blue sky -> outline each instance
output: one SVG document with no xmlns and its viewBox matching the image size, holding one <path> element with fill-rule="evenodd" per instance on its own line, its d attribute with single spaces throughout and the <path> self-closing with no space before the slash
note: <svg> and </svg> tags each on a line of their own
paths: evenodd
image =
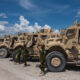
<svg viewBox="0 0 80 80">
<path fill-rule="evenodd" d="M 0 25 L 2 26 L 9 27 L 12 26 L 13 28 L 16 23 L 19 24 L 20 24 L 20 19 L 19 21 L 20 16 L 22 16 L 30 22 L 30 25 L 34 25 L 34 24 L 36 21 L 39 25 L 44 26 L 46 24 L 50 26 L 54 29 L 54 28 L 59 29 L 61 28 L 65 28 L 73 24 L 74 21 L 77 20 L 79 21 L 80 19 L 80 0 L 0 0 Z"/>
</svg>

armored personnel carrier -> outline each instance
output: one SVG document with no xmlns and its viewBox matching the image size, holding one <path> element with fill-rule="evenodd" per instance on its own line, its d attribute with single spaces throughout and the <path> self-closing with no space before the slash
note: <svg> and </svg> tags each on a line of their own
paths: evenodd
<svg viewBox="0 0 80 80">
<path fill-rule="evenodd" d="M 70 27 L 63 31 L 61 31 L 60 35 L 62 36 L 55 38 L 51 38 L 46 41 L 45 45 L 46 47 L 45 48 L 47 51 L 46 62 L 47 66 L 50 71 L 59 72 L 64 70 L 67 62 L 76 62 L 74 63 L 79 64 L 80 62 L 80 22 L 79 24 L 76 20 L 74 24 L 75 25 L 70 26 Z"/>
<path fill-rule="evenodd" d="M 55 37 L 55 35 L 54 35 L 52 30 L 50 29 L 42 29 L 38 32 L 34 33 L 25 33 L 24 37 L 23 35 L 20 36 L 19 34 L 17 41 L 14 43 L 13 50 L 14 48 L 13 52 L 14 50 L 13 55 L 13 56 L 14 61 L 18 50 L 21 46 L 22 49 L 25 43 L 26 45 L 26 49 L 27 47 L 29 51 L 29 55 L 31 55 L 28 57 L 33 58 L 38 58 L 39 60 L 39 52 L 37 42 L 38 44 L 39 40 L 44 42 L 46 39 L 53 37 Z"/>
<path fill-rule="evenodd" d="M 30 49 L 29 50 L 30 57 L 37 57 L 38 59 L 39 55 L 39 51 L 37 47 L 38 47 L 37 43 L 40 42 L 38 41 L 45 42 L 46 39 L 54 37 L 58 37 L 58 35 L 57 34 L 53 34 L 53 31 L 50 29 L 42 29 L 38 32 L 34 33 L 20 33 L 17 35 L 13 35 L 5 36 L 5 37 L 0 39 L 0 56 L 1 58 L 5 58 L 9 55 L 15 54 L 14 56 L 16 56 L 16 53 L 14 52 L 18 52 L 17 51 L 21 46 L 22 50 L 25 43 L 26 44 L 26 48 Z"/>
<path fill-rule="evenodd" d="M 12 35 L 6 35 L 2 38 L 0 38 L 0 58 L 5 58 L 9 56 L 10 55 L 10 51 L 12 42 L 12 39 L 16 36 Z"/>
</svg>

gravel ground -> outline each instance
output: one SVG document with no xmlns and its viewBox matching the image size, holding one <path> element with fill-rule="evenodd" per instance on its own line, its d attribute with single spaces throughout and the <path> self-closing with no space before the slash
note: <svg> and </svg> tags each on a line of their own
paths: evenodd
<svg viewBox="0 0 80 80">
<path fill-rule="evenodd" d="M 0 80 L 80 80 L 80 66 L 75 66 L 71 64 L 66 67 L 66 71 L 62 72 L 56 72 L 58 73 L 54 72 L 49 72 L 47 69 L 45 76 L 40 76 L 40 75 L 39 72 L 40 74 L 39 64 L 41 63 L 37 62 L 30 62 L 29 60 L 27 68 L 26 66 L 25 68 L 23 64 L 21 64 L 19 65 L 14 63 L 13 61 L 9 61 L 12 59 L 8 58 L 10 59 L 0 59 Z"/>
</svg>

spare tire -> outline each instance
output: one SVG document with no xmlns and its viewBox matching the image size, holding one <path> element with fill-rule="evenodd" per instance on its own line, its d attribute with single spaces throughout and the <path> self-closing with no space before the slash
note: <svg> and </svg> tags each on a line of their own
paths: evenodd
<svg viewBox="0 0 80 80">
<path fill-rule="evenodd" d="M 5 48 L 0 48 L 0 58 L 7 58 L 8 54 L 8 50 Z"/>
</svg>

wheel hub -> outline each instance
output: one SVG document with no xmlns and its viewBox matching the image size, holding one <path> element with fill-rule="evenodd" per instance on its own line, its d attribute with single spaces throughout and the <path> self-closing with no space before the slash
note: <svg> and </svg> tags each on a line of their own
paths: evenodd
<svg viewBox="0 0 80 80">
<path fill-rule="evenodd" d="M 58 67 L 61 63 L 61 61 L 58 57 L 54 57 L 51 61 L 51 63 L 54 67 Z"/>
<path fill-rule="evenodd" d="M 1 56 L 4 55 L 5 52 L 4 51 L 0 51 L 0 54 Z"/>
</svg>

